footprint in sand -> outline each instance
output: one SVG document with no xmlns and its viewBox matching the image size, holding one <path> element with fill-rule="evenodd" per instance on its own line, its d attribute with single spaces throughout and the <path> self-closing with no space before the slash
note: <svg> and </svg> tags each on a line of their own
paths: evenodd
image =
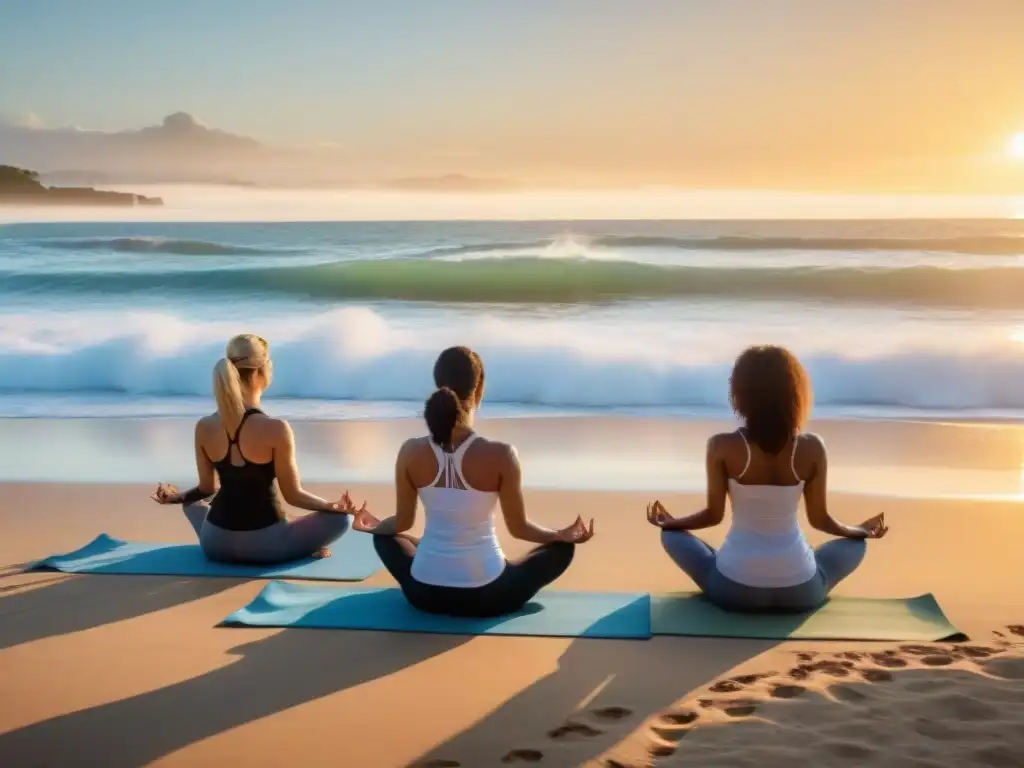
<svg viewBox="0 0 1024 768">
<path fill-rule="evenodd" d="M 723 712 L 730 717 L 746 717 L 753 713 L 756 709 L 756 702 L 748 700 L 723 700 L 719 701 L 707 699 L 702 699 L 697 702 L 702 708 L 709 709 L 717 709 Z"/>
<path fill-rule="evenodd" d="M 554 740 L 562 740 L 572 736 L 578 736 L 590 738 L 598 736 L 604 732 L 601 730 L 580 722 L 567 722 L 562 725 L 548 732 L 548 737 Z"/>
<path fill-rule="evenodd" d="M 865 680 L 872 683 L 889 682 L 893 680 L 893 675 L 890 671 L 882 669 L 860 669 L 860 673 Z"/>
<path fill-rule="evenodd" d="M 1002 653 L 999 649 L 980 646 L 957 646 L 955 650 L 964 656 L 973 659 L 984 659 Z"/>
<path fill-rule="evenodd" d="M 506 754 L 500 761 L 505 764 L 522 762 L 531 763 L 536 763 L 542 761 L 544 756 L 542 751 L 530 749 L 514 749 Z"/>
<path fill-rule="evenodd" d="M 744 686 L 733 680 L 728 679 L 717 682 L 709 687 L 709 691 L 717 693 L 727 693 L 736 692 L 742 690 Z"/>
<path fill-rule="evenodd" d="M 666 727 L 658 725 L 651 725 L 651 731 L 660 741 L 655 741 L 655 746 L 671 747 L 674 752 L 675 745 L 685 737 L 692 729 L 688 727 Z M 661 754 L 660 756 L 666 756 L 666 754 Z"/>
<path fill-rule="evenodd" d="M 442 759 L 435 759 L 415 764 L 415 768 L 460 768 L 462 764 L 457 761 Z"/>
<path fill-rule="evenodd" d="M 633 714 L 632 710 L 624 707 L 616 706 L 609 706 L 591 710 L 591 714 L 598 719 L 604 721 L 615 721 L 623 719 Z"/>
<path fill-rule="evenodd" d="M 928 645 L 907 644 L 900 646 L 900 650 L 906 653 L 916 656 L 926 656 L 943 653 L 944 649 L 940 647 Z"/>
<path fill-rule="evenodd" d="M 651 731 L 661 741 L 656 741 L 649 750 L 653 757 L 666 757 L 675 751 L 675 745 L 691 731 L 693 724 L 699 719 L 699 713 L 688 710 L 663 713 L 656 723 L 651 724 Z"/>
<path fill-rule="evenodd" d="M 1011 633 L 1015 635 L 1024 637 L 1024 625 L 1010 625 L 1006 627 Z"/>
<path fill-rule="evenodd" d="M 888 668 L 903 668 L 907 666 L 907 661 L 900 657 L 893 651 L 886 651 L 884 652 L 874 653 L 870 654 L 871 661 L 880 666 Z"/>
<path fill-rule="evenodd" d="M 833 661 L 825 660 L 806 664 L 802 664 L 792 669 L 787 673 L 790 678 L 797 680 L 806 680 L 813 672 L 822 672 L 830 676 L 837 677 L 846 677 L 855 666 L 852 661 Z"/>
<path fill-rule="evenodd" d="M 648 747 L 648 753 L 655 758 L 661 758 L 668 757 L 674 754 L 678 748 L 673 744 L 653 742 Z"/>
<path fill-rule="evenodd" d="M 935 654 L 922 657 L 921 662 L 928 666 L 945 666 L 954 662 L 955 660 L 952 656 L 945 654 Z"/>
<path fill-rule="evenodd" d="M 684 726 L 689 725 L 696 721 L 699 717 L 699 713 L 689 710 L 685 710 L 677 712 L 670 712 L 663 714 L 661 719 L 666 723 L 677 726 Z"/>
<path fill-rule="evenodd" d="M 735 702 L 722 708 L 726 715 L 737 718 L 746 717 L 752 714 L 756 711 L 756 704 L 753 702 Z"/>
<path fill-rule="evenodd" d="M 719 681 L 710 686 L 709 690 L 718 693 L 727 693 L 736 692 L 759 681 L 770 677 L 776 674 L 775 672 L 767 672 L 765 673 L 760 673 L 741 675 Z"/>
<path fill-rule="evenodd" d="M 799 696 L 806 692 L 806 688 L 800 685 L 786 684 L 776 684 L 770 691 L 771 697 L 779 699 L 791 699 Z"/>
</svg>

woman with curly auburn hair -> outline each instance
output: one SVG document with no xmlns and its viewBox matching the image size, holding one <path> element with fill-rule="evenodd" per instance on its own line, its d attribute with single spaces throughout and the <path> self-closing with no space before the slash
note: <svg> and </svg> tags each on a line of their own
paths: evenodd
<svg viewBox="0 0 1024 768">
<path fill-rule="evenodd" d="M 711 601 L 730 610 L 809 611 L 823 604 L 832 589 L 857 568 L 866 553 L 866 539 L 881 538 L 888 530 L 882 514 L 854 527 L 837 521 L 827 511 L 827 452 L 819 436 L 802 432 L 811 410 L 812 390 L 808 375 L 794 354 L 779 346 L 758 346 L 747 349 L 735 362 L 730 381 L 730 405 L 744 423 L 738 431 L 712 436 L 707 446 L 707 508 L 684 518 L 673 518 L 658 500 L 647 506 L 647 521 L 662 530 L 662 543 L 668 554 L 693 580 Z M 722 547 L 717 551 L 690 532 L 719 525 L 724 518 L 726 496 L 730 499 L 734 519 Z M 798 506 L 803 496 L 810 526 L 837 538 L 812 551 L 798 523 Z"/>
</svg>

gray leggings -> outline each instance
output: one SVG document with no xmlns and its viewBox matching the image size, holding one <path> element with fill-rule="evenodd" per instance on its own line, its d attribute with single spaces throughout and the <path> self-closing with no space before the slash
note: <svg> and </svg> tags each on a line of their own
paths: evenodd
<svg viewBox="0 0 1024 768">
<path fill-rule="evenodd" d="M 716 550 L 701 539 L 686 531 L 662 531 L 662 545 L 672 559 L 697 585 L 709 600 L 719 606 L 733 611 L 765 611 L 796 612 L 812 610 L 822 605 L 832 589 L 858 567 L 866 554 L 866 541 L 852 539 L 834 539 L 817 548 L 814 552 L 818 572 L 810 580 L 794 586 L 774 588 L 751 587 L 728 579 L 716 567 Z"/>
<path fill-rule="evenodd" d="M 349 515 L 338 513 L 314 512 L 292 520 L 283 520 L 268 527 L 246 531 L 227 530 L 206 522 L 209 506 L 205 501 L 183 506 L 185 515 L 195 531 L 202 551 L 212 561 L 253 564 L 274 564 L 306 559 L 338 539 L 349 529 Z"/>
</svg>

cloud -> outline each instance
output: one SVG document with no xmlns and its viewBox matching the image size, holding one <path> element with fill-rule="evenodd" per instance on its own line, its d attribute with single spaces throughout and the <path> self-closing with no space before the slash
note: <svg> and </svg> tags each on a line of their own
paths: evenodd
<svg viewBox="0 0 1024 768">
<path fill-rule="evenodd" d="M 24 111 L 10 112 L 0 112 L 0 124 L 6 125 L 12 127 L 32 129 L 42 129 L 46 127 L 44 121 L 35 113 L 29 110 Z"/>
</svg>

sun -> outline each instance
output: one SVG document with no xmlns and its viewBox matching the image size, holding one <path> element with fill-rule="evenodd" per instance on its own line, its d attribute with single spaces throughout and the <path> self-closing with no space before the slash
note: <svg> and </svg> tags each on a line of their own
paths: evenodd
<svg viewBox="0 0 1024 768">
<path fill-rule="evenodd" d="M 1007 154 L 1012 158 L 1020 160 L 1024 160 L 1024 132 L 1020 132 L 1011 137 L 1007 146 Z"/>
</svg>

